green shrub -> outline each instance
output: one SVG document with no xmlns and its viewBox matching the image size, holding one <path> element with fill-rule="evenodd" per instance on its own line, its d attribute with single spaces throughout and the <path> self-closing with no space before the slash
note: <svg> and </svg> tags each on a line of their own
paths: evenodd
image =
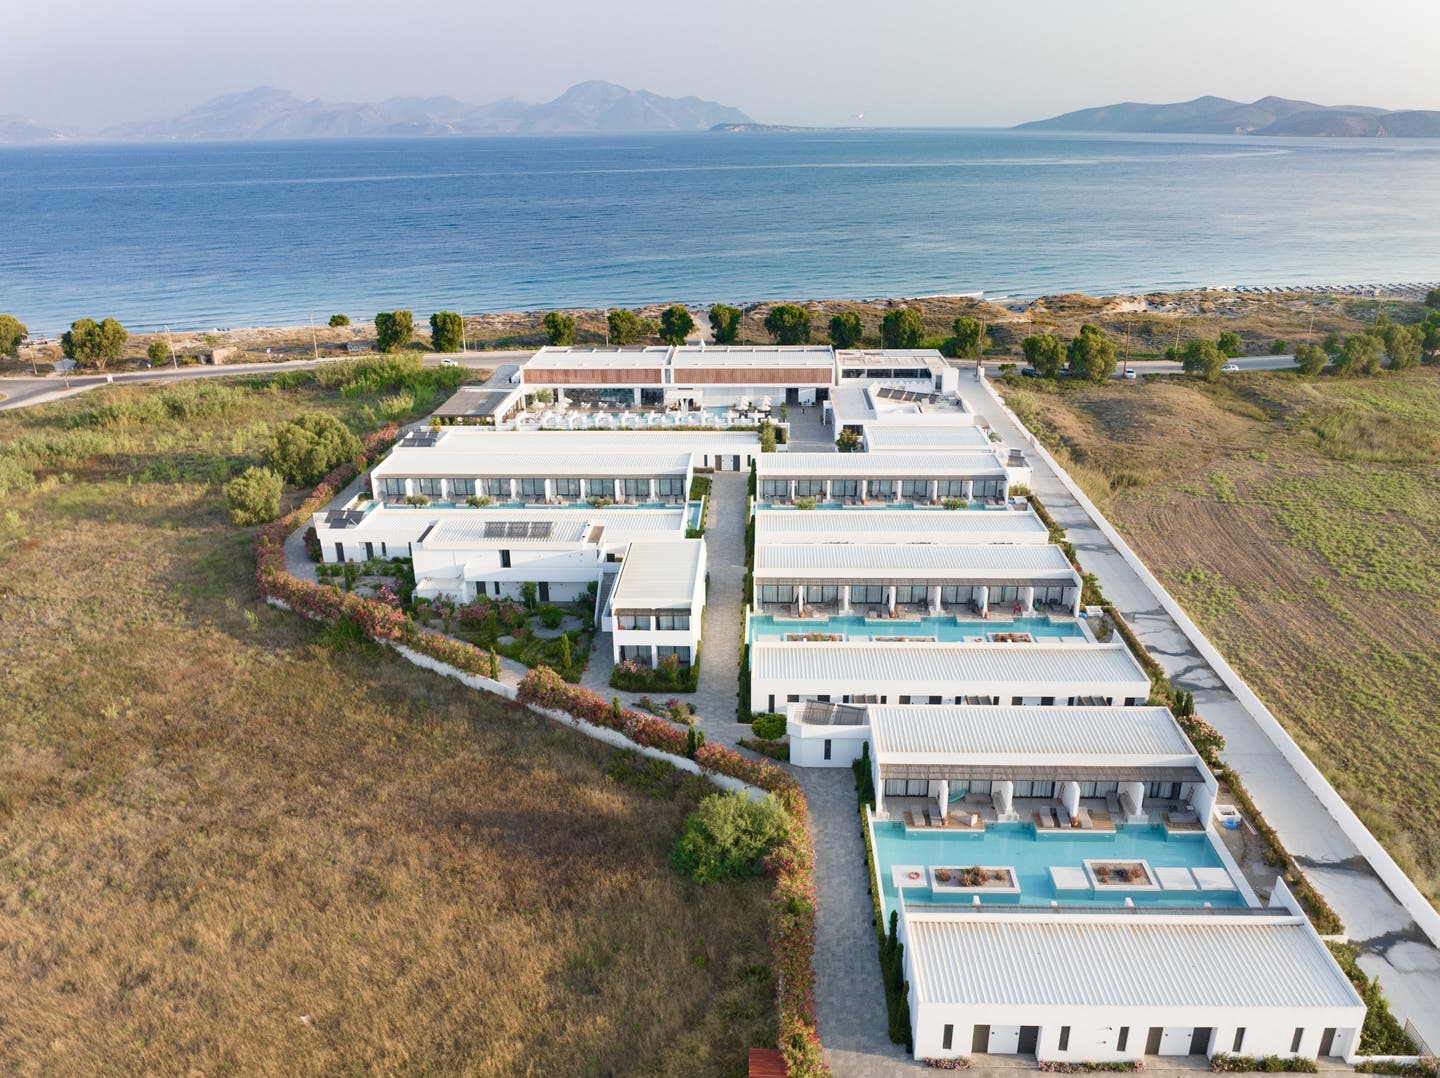
<svg viewBox="0 0 1440 1078">
<path fill-rule="evenodd" d="M 1294 1072 L 1303 1073 L 1318 1073 L 1318 1066 L 1315 1060 L 1310 1059 L 1275 1056 L 1240 1056 L 1220 1053 L 1211 1058 L 1211 1070 L 1217 1073 Z"/>
<path fill-rule="evenodd" d="M 786 734 L 786 716 L 776 713 L 763 713 L 755 716 L 752 721 L 752 731 L 755 737 L 764 740 L 776 740 Z"/>
<path fill-rule="evenodd" d="M 275 429 L 263 454 L 265 463 L 285 479 L 298 485 L 309 485 L 317 482 L 337 466 L 361 456 L 361 441 L 334 416 L 323 413 L 311 413 L 280 425 Z"/>
<path fill-rule="evenodd" d="M 349 316 L 343 313 L 331 314 L 327 324 L 332 328 L 348 327 L 351 323 Z"/>
<path fill-rule="evenodd" d="M 413 336 L 413 313 L 407 309 L 388 312 L 380 312 L 375 317 L 378 346 L 381 352 L 393 352 L 408 348 Z"/>
<path fill-rule="evenodd" d="M 1277 338 L 1271 344 L 1271 355 L 1282 355 L 1287 351 L 1288 343 L 1285 339 Z"/>
<path fill-rule="evenodd" d="M 554 605 L 545 605 L 540 612 L 540 619 L 545 628 L 553 630 L 559 628 L 565 617 L 565 612 Z"/>
<path fill-rule="evenodd" d="M 431 314 L 430 321 L 432 346 L 436 352 L 460 352 L 463 346 L 464 328 L 462 316 L 454 311 L 442 311 Z"/>
<path fill-rule="evenodd" d="M 671 853 L 671 859 L 685 875 L 702 884 L 760 874 L 764 856 L 784 837 L 787 825 L 786 813 L 772 794 L 755 801 L 741 791 L 707 796 L 684 822 L 681 833 Z"/>
<path fill-rule="evenodd" d="M 245 527 L 267 523 L 276 519 L 280 513 L 280 500 L 283 484 L 282 478 L 268 468 L 251 467 L 225 485 L 224 491 L 231 521 L 236 527 Z"/>
</svg>

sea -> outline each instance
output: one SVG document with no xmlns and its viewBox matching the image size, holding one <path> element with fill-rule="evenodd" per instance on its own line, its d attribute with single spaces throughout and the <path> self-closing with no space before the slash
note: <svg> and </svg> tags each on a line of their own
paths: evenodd
<svg viewBox="0 0 1440 1078">
<path fill-rule="evenodd" d="M 848 130 L 824 131 L 156 145 L 64 145 L 0 148 L 0 306 L 41 334 L 54 334 L 78 317 L 117 317 L 133 330 L 302 325 L 340 311 L 360 318 L 387 309 L 486 311 L 777 299 L 906 297 L 976 292 L 1015 299 L 1072 291 L 1102 294 L 1210 286 L 1404 282 L 1440 279 L 1440 141 L 1066 134 L 993 130 Z"/>
</svg>

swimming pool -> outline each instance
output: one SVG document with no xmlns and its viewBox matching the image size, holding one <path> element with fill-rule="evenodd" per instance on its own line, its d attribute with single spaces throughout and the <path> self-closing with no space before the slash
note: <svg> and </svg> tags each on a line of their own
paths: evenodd
<svg viewBox="0 0 1440 1078">
<path fill-rule="evenodd" d="M 952 616 L 923 617 L 917 620 L 889 619 L 870 620 L 855 615 L 797 619 L 760 614 L 750 617 L 750 640 L 783 640 L 787 633 L 838 633 L 849 639 L 861 640 L 879 636 L 908 636 L 933 637 L 942 642 L 956 642 L 983 637 L 987 634 L 1009 632 L 1026 632 L 1038 638 L 1066 638 L 1084 636 L 1081 627 L 1073 620 L 1056 621 L 1044 616 L 1019 617 L 1011 619 L 993 618 L 987 621 L 969 620 L 959 622 Z"/>
<path fill-rule="evenodd" d="M 1111 833 L 1085 832 L 1074 836 L 1038 835 L 1029 823 L 989 824 L 984 832 L 925 830 L 908 832 L 902 822 L 874 823 L 874 847 L 885 915 L 895 906 L 897 893 L 891 871 L 894 866 L 985 866 L 1014 868 L 1020 894 L 980 894 L 982 904 L 1084 906 L 1123 906 L 1128 896 L 1136 906 L 1242 906 L 1246 903 L 1239 891 L 1176 891 L 1172 890 L 1056 891 L 1049 872 L 1051 866 L 1080 867 L 1086 859 L 1143 860 L 1153 868 L 1225 868 L 1224 862 L 1205 833 L 1168 834 L 1163 827 L 1122 827 Z M 937 894 L 924 886 L 906 889 L 907 902 L 972 905 L 972 894 Z"/>
</svg>

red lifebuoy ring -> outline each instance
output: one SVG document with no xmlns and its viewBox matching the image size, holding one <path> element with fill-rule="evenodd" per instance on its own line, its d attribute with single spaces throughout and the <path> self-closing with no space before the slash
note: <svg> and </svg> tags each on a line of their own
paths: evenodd
<svg viewBox="0 0 1440 1078">
<path fill-rule="evenodd" d="M 917 871 L 910 871 L 908 874 L 908 878 L 911 880 L 916 880 L 920 879 L 921 874 Z"/>
</svg>

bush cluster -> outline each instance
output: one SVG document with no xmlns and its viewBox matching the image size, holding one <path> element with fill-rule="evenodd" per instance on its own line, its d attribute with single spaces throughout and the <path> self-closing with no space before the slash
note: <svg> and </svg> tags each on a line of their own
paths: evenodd
<svg viewBox="0 0 1440 1078">
<path fill-rule="evenodd" d="M 1217 1073 L 1249 1073 L 1262 1072 L 1318 1073 L 1318 1066 L 1315 1060 L 1297 1057 L 1267 1056 L 1243 1056 L 1220 1053 L 1211 1058 L 1211 1071 Z"/>
<path fill-rule="evenodd" d="M 739 791 L 707 796 L 684 822 L 681 833 L 670 854 L 671 859 L 682 873 L 699 883 L 704 884 L 757 875 L 762 871 L 764 858 L 783 838 L 786 827 L 784 812 L 772 794 L 763 800 L 753 800 L 745 793 Z"/>
</svg>

